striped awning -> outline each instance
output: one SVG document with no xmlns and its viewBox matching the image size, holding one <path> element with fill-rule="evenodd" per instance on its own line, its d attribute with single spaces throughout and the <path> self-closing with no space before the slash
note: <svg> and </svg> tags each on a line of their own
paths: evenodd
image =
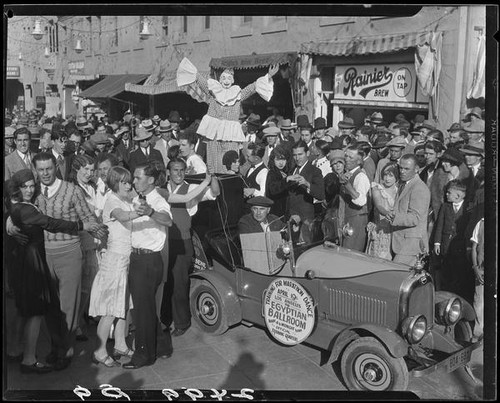
<svg viewBox="0 0 500 403">
<path fill-rule="evenodd" d="M 389 34 L 354 38 L 347 40 L 343 39 L 339 40 L 317 41 L 313 41 L 301 44 L 300 53 L 319 55 L 336 56 L 349 56 L 382 53 L 391 53 L 418 46 L 430 41 L 432 37 L 432 32 L 428 31 L 418 32 L 396 34 Z"/>
<path fill-rule="evenodd" d="M 124 91 L 125 91 L 125 83 L 138 83 L 146 79 L 149 76 L 146 74 L 124 74 L 120 75 L 109 75 L 102 80 L 90 87 L 80 93 L 79 96 L 83 98 L 111 98 Z"/>
<path fill-rule="evenodd" d="M 297 52 L 282 52 L 278 53 L 259 54 L 239 56 L 231 56 L 219 58 L 212 58 L 209 64 L 210 67 L 216 69 L 228 68 L 239 69 L 247 69 L 267 67 L 271 65 L 279 64 L 280 65 L 289 63 L 288 64 L 292 65 L 297 56 Z"/>
<path fill-rule="evenodd" d="M 150 75 L 142 85 L 140 85 L 133 83 L 125 83 L 125 91 L 150 95 L 154 95 L 178 92 L 182 92 L 184 90 L 177 86 L 176 77 L 176 71 L 167 71 L 163 68 L 156 72 Z M 210 78 L 209 72 L 198 72 L 206 78 Z"/>
</svg>

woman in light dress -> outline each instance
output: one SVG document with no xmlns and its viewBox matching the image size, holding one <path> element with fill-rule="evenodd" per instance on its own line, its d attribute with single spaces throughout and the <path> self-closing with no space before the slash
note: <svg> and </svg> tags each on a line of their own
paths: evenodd
<svg viewBox="0 0 500 403">
<path fill-rule="evenodd" d="M 132 174 L 126 169 L 120 166 L 114 166 L 109 170 L 106 182 L 111 192 L 106 200 L 103 211 L 103 223 L 108 226 L 109 233 L 108 237 L 107 248 L 104 254 L 97 274 L 93 282 L 90 299 L 89 315 L 93 317 L 101 317 L 97 328 L 98 348 L 94 352 L 92 357 L 93 363 L 100 363 L 108 367 L 112 367 L 121 365 L 114 359 L 118 359 L 122 356 L 132 357 L 134 351 L 127 346 L 126 339 L 127 332 L 126 319 L 127 311 L 132 308 L 128 284 L 128 270 L 131 251 L 132 221 L 140 216 L 133 208 L 132 199 L 136 194 L 132 187 Z M 185 195 L 169 195 L 168 202 L 186 202 L 199 195 L 210 183 L 211 178 L 208 174 L 206 179 L 196 188 L 191 192 Z M 114 347 L 113 358 L 108 355 L 106 347 L 106 342 L 116 318 L 114 334 L 115 343 Z"/>
<path fill-rule="evenodd" d="M 374 204 L 374 222 L 370 222 L 367 227 L 368 233 L 368 237 L 367 254 L 388 260 L 392 260 L 391 251 L 391 227 L 390 223 L 386 218 L 387 213 L 393 210 L 397 192 L 397 184 L 399 180 L 399 172 L 397 164 L 392 163 L 385 166 L 381 172 L 382 184 L 372 182 L 372 196 Z"/>
</svg>

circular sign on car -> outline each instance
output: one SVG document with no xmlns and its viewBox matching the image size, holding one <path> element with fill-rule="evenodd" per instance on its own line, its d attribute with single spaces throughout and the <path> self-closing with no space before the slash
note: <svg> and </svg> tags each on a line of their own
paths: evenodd
<svg viewBox="0 0 500 403">
<path fill-rule="evenodd" d="M 295 345 L 304 341 L 311 333 L 313 329 L 315 321 L 314 302 L 312 298 L 302 285 L 290 279 L 283 278 L 274 280 L 267 288 L 263 304 L 265 321 L 267 327 L 273 338 L 286 345 Z"/>
</svg>

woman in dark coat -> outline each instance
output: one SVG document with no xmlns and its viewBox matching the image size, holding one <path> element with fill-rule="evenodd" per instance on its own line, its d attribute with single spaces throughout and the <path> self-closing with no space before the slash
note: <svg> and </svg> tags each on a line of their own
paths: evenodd
<svg viewBox="0 0 500 403">
<path fill-rule="evenodd" d="M 270 213 L 280 217 L 288 213 L 287 203 L 288 195 L 288 185 L 286 178 L 293 170 L 293 162 L 291 158 L 291 154 L 289 149 L 281 145 L 277 145 L 271 152 L 269 160 L 269 170 L 266 182 L 266 196 L 275 202 L 271 208 Z"/>
<path fill-rule="evenodd" d="M 64 232 L 77 234 L 79 230 L 89 230 L 92 224 L 85 224 L 80 221 L 74 222 L 52 218 L 41 213 L 33 203 L 35 196 L 35 181 L 31 170 L 26 169 L 16 172 L 7 185 L 8 191 L 8 207 L 13 224 L 21 229 L 22 233 L 28 235 L 28 242 L 23 245 L 17 244 L 13 252 L 14 258 L 12 284 L 16 306 L 19 316 L 25 320 L 24 331 L 25 344 L 21 366 L 21 373 L 45 373 L 51 371 L 51 367 L 44 365 L 36 360 L 36 348 L 42 317 L 51 309 L 59 309 L 59 303 L 57 293 L 52 284 L 51 275 L 47 265 L 44 244 L 44 230 L 51 232 Z"/>
</svg>

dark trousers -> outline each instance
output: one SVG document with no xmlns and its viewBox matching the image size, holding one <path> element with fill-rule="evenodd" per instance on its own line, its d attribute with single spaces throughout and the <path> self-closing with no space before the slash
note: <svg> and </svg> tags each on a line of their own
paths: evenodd
<svg viewBox="0 0 500 403">
<path fill-rule="evenodd" d="M 350 224 L 354 231 L 353 236 L 347 236 L 343 235 L 343 239 L 342 246 L 346 248 L 363 252 L 365 251 L 367 239 L 367 232 L 366 227 L 368 223 L 368 214 L 363 214 L 361 215 L 357 215 L 345 218 L 344 222 Z"/>
<path fill-rule="evenodd" d="M 155 298 L 156 292 L 162 280 L 163 271 L 162 260 L 160 252 L 156 252 L 151 254 L 131 254 L 129 273 L 129 285 L 133 303 L 133 319 L 136 327 L 135 336 L 135 352 L 131 360 L 138 364 L 152 364 L 156 358 L 157 336 L 157 329 L 156 300 Z"/>
<path fill-rule="evenodd" d="M 161 307 L 161 320 L 168 328 L 173 322 L 176 329 L 185 329 L 189 327 L 191 323 L 190 303 L 189 299 L 190 283 L 189 273 L 192 266 L 192 261 L 194 253 L 193 245 L 191 239 L 174 239 L 170 241 L 169 247 L 170 251 L 169 256 L 169 265 L 167 281 L 164 287 L 164 290 Z"/>
</svg>

